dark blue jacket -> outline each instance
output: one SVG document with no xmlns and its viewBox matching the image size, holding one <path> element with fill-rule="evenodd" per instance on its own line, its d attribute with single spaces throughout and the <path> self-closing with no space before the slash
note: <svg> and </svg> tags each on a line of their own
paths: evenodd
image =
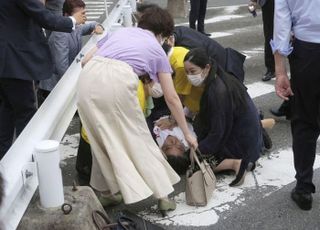
<svg viewBox="0 0 320 230">
<path fill-rule="evenodd" d="M 218 65 L 224 69 L 227 72 L 233 75 L 243 83 L 244 79 L 244 74 L 243 64 L 246 57 L 242 54 L 235 50 L 231 48 L 225 48 L 219 44 L 219 43 L 203 34 L 195 30 L 188 27 L 180 26 L 176 26 L 174 30 L 175 42 L 175 46 L 181 46 L 185 47 L 189 49 L 198 48 L 202 48 L 207 51 L 207 54 L 216 61 Z"/>
<path fill-rule="evenodd" d="M 52 76 L 53 66 L 50 52 L 48 44 L 43 32 L 43 28 L 55 31 L 67 32 L 71 32 L 73 24 L 71 19 L 67 17 L 57 16 L 48 10 L 46 10 L 43 4 L 38 0 L 0 0 L 0 78 L 10 78 L 28 80 L 39 80 L 48 78 Z"/>
<path fill-rule="evenodd" d="M 240 112 L 234 107 L 233 100 L 222 78 L 218 77 L 211 83 L 203 97 L 207 97 L 207 104 L 206 119 L 203 121 L 195 124 L 195 129 L 198 139 L 200 151 L 204 154 L 209 155 L 213 155 L 222 160 L 226 158 L 237 159 L 242 159 L 246 165 L 250 162 L 255 162 L 259 157 L 263 146 L 262 137 L 262 129 L 260 119 L 256 108 L 250 96 L 245 92 L 247 104 L 247 109 Z"/>
</svg>

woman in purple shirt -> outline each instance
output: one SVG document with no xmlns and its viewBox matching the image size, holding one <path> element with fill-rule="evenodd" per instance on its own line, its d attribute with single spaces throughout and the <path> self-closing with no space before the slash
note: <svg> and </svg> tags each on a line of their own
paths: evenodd
<svg viewBox="0 0 320 230">
<path fill-rule="evenodd" d="M 173 20 L 168 12 L 158 7 L 147 9 L 141 18 L 137 28 L 126 28 L 120 29 L 114 33 L 103 38 L 89 53 L 85 59 L 86 64 L 80 74 L 78 86 L 78 109 L 84 127 L 87 131 L 93 152 L 93 161 L 90 185 L 97 190 L 102 192 L 102 196 L 113 195 L 120 191 L 126 204 L 135 203 L 153 195 L 158 199 L 158 207 L 162 214 L 166 211 L 175 209 L 175 203 L 166 198 L 174 190 L 172 185 L 178 182 L 180 178 L 170 166 L 153 140 L 146 123 L 143 113 L 140 108 L 137 96 L 137 89 L 139 77 L 149 75 L 152 80 L 160 83 L 168 106 L 183 132 L 186 139 L 191 147 L 197 148 L 197 141 L 188 129 L 180 100 L 175 91 L 172 81 L 171 73 L 172 71 L 167 57 L 161 46 L 163 42 L 173 31 Z"/>
</svg>

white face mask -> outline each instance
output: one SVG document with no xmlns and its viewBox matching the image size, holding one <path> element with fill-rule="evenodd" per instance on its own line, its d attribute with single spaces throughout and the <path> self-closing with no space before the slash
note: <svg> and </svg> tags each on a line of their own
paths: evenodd
<svg viewBox="0 0 320 230">
<path fill-rule="evenodd" d="M 156 82 L 155 81 L 152 87 L 149 87 L 149 95 L 154 98 L 158 98 L 163 96 L 163 93 L 160 83 Z"/>
<path fill-rule="evenodd" d="M 200 86 L 203 82 L 205 79 L 204 75 L 203 77 L 202 75 L 202 71 L 201 73 L 192 75 L 188 74 L 187 77 L 190 83 L 194 86 Z"/>
</svg>

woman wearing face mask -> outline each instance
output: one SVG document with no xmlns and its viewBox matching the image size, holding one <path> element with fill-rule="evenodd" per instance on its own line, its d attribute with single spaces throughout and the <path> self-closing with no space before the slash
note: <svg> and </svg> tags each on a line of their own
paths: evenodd
<svg viewBox="0 0 320 230">
<path fill-rule="evenodd" d="M 173 81 L 175 89 L 180 98 L 182 103 L 184 107 L 186 117 L 192 119 L 196 113 L 198 113 L 199 109 L 199 105 L 201 96 L 203 92 L 203 86 L 199 85 L 198 86 L 194 86 L 188 81 L 184 67 L 184 59 L 189 50 L 183 47 L 172 47 L 166 43 L 162 46 L 168 55 L 170 64 L 174 72 L 173 77 Z M 154 122 L 157 121 L 157 122 L 156 125 L 164 129 L 168 128 L 172 124 L 164 119 L 158 121 L 157 120 L 161 117 L 165 115 L 169 115 L 171 113 L 158 113 L 156 108 L 152 110 L 151 116 L 153 120 L 149 123 L 151 123 L 153 128 Z M 160 110 L 166 111 L 161 106 Z M 157 107 L 157 101 L 155 101 L 155 107 Z M 173 118 L 171 122 L 174 122 Z M 153 114 L 156 113 L 156 115 Z M 150 118 L 147 119 L 150 120 Z"/>
<path fill-rule="evenodd" d="M 126 28 L 120 29 L 112 34 L 101 39 L 85 59 L 86 64 L 80 74 L 78 86 L 78 105 L 79 113 L 93 150 L 93 161 L 90 185 L 102 193 L 102 202 L 120 191 L 126 204 L 135 203 L 153 195 L 159 200 L 158 207 L 161 212 L 175 209 L 175 203 L 166 197 L 173 191 L 173 185 L 179 181 L 179 177 L 170 166 L 153 140 L 149 131 L 143 114 L 139 106 L 137 96 L 138 77 L 148 74 L 153 81 L 160 83 L 167 104 L 181 129 L 190 147 L 197 148 L 197 141 L 188 129 L 180 100 L 174 89 L 171 77 L 171 68 L 165 53 L 162 49 L 161 44 L 173 31 L 173 20 L 169 13 L 159 7 L 147 9 L 140 20 L 137 28 Z"/>
<path fill-rule="evenodd" d="M 243 183 L 246 171 L 253 169 L 256 161 L 259 157 L 263 146 L 262 141 L 262 134 L 260 120 L 256 107 L 247 92 L 245 88 L 237 79 L 214 66 L 212 62 L 204 50 L 197 48 L 191 50 L 185 57 L 184 64 L 188 79 L 193 86 L 204 86 L 204 91 L 200 103 L 200 110 L 194 122 L 194 127 L 198 138 L 200 151 L 204 154 L 210 156 L 214 156 L 220 163 L 215 169 L 216 172 L 221 170 L 232 169 L 236 171 L 236 179 L 231 182 L 230 186 L 239 185 Z"/>
</svg>

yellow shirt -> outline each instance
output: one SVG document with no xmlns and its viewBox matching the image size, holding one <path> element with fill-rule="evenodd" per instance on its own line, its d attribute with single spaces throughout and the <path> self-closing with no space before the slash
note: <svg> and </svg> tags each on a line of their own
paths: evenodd
<svg viewBox="0 0 320 230">
<path fill-rule="evenodd" d="M 184 65 L 183 61 L 186 55 L 189 51 L 189 50 L 183 47 L 174 47 L 173 52 L 170 58 L 170 63 L 175 73 L 175 75 L 173 81 L 176 90 L 179 95 L 183 96 L 183 103 L 191 112 L 195 113 L 199 111 L 200 101 L 204 88 L 202 87 L 198 87 L 192 86 L 192 84 L 188 81 L 184 67 Z"/>
</svg>

